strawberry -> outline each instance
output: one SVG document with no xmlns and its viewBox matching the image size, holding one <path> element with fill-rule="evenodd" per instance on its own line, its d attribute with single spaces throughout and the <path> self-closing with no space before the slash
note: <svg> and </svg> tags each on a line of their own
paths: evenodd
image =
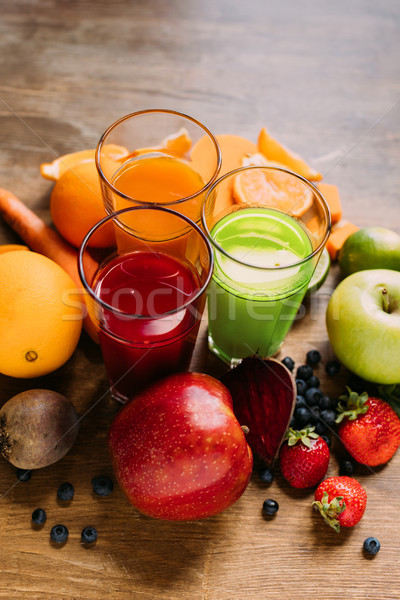
<svg viewBox="0 0 400 600">
<path fill-rule="evenodd" d="M 314 486 L 323 478 L 327 471 L 330 455 L 329 449 L 326 443 L 319 435 L 314 432 L 314 426 L 298 431 L 290 428 L 286 434 L 287 440 L 281 448 L 280 455 L 280 468 L 283 475 L 292 487 L 299 488 L 305 488 Z"/>
<path fill-rule="evenodd" d="M 340 532 L 340 526 L 347 527 L 351 527 L 357 524 L 363 516 L 366 507 L 367 499 L 367 495 L 365 490 L 357 480 L 347 476 L 338 476 L 329 478 L 322 482 L 315 491 L 315 501 L 312 503 L 315 509 L 320 512 L 324 519 L 336 532 Z"/>
<path fill-rule="evenodd" d="M 376 466 L 388 462 L 400 445 L 400 419 L 388 403 L 377 397 L 368 397 L 366 392 L 360 395 L 348 389 L 348 396 L 340 396 L 341 400 L 345 401 L 345 405 L 339 404 L 338 409 L 340 413 L 335 422 L 339 423 L 338 435 L 347 450 L 359 463 L 370 466 Z"/>
</svg>

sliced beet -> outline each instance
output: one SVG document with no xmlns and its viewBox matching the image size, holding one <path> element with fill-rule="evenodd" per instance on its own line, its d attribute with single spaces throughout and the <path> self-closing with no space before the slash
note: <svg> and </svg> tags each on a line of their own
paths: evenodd
<svg viewBox="0 0 400 600">
<path fill-rule="evenodd" d="M 280 361 L 273 359 L 262 359 L 258 357 L 244 358 L 239 365 L 224 375 L 220 381 L 228 388 L 232 396 L 234 412 L 240 424 L 249 428 L 246 438 L 252 450 L 266 461 L 272 464 L 277 455 L 287 430 L 294 410 L 296 398 L 296 386 L 291 373 Z"/>
</svg>

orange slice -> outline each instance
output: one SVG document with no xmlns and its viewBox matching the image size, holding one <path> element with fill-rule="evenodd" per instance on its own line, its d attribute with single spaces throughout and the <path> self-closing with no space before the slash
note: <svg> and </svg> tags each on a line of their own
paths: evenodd
<svg viewBox="0 0 400 600">
<path fill-rule="evenodd" d="M 63 155 L 57 158 L 52 163 L 42 163 L 40 166 L 40 174 L 46 179 L 57 181 L 64 173 L 82 163 L 93 161 L 95 160 L 95 149 L 89 149 Z M 118 160 L 123 157 L 127 157 L 128 151 L 125 147 L 110 144 L 104 147 L 104 150 L 112 160 Z"/>
<path fill-rule="evenodd" d="M 263 206 L 283 211 L 293 216 L 299 217 L 305 213 L 310 207 L 313 201 L 312 191 L 305 187 L 303 183 L 284 172 L 277 171 L 272 173 L 266 173 L 261 170 L 255 169 L 240 173 L 235 177 L 233 185 L 233 196 L 235 201 L 252 206 Z"/>
<path fill-rule="evenodd" d="M 190 150 L 192 143 L 189 133 L 185 128 L 181 128 L 180 130 L 168 136 L 161 141 L 159 145 L 152 147 L 138 148 L 128 155 L 120 158 L 124 160 L 152 152 L 159 152 L 176 156 L 177 157 L 182 157 Z"/>
<path fill-rule="evenodd" d="M 260 153 L 261 153 L 269 160 L 278 162 L 309 180 L 314 181 L 319 181 L 322 179 L 322 175 L 318 172 L 310 167 L 299 155 L 290 150 L 268 134 L 266 128 L 262 128 L 258 138 L 258 148 Z"/>
<path fill-rule="evenodd" d="M 285 165 L 275 161 L 267 160 L 263 154 L 259 153 L 256 153 L 251 155 L 247 155 L 242 158 L 242 167 L 254 166 L 258 166 L 277 167 L 285 169 L 289 168 Z"/>
<path fill-rule="evenodd" d="M 12 251 L 19 251 L 21 250 L 25 251 L 29 251 L 29 248 L 27 246 L 18 244 L 2 244 L 4 245 L 0 245 L 0 254 L 4 254 L 4 253 Z"/>
</svg>

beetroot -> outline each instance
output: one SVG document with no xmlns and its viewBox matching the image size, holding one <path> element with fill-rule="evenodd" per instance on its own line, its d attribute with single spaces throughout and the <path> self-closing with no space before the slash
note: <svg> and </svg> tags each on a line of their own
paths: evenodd
<svg viewBox="0 0 400 600">
<path fill-rule="evenodd" d="M 243 359 L 239 365 L 224 375 L 221 379 L 222 383 L 228 388 L 232 396 L 234 413 L 240 424 L 249 428 L 249 432 L 246 436 L 247 441 L 253 451 L 259 455 L 268 463 L 273 463 L 278 453 L 291 419 L 294 410 L 296 398 L 296 389 L 294 380 L 289 370 L 280 362 L 274 359 L 262 359 L 256 356 Z"/>
</svg>

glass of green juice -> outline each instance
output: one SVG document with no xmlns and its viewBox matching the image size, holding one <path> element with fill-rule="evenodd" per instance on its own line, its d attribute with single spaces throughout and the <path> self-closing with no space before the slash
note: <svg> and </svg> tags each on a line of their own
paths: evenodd
<svg viewBox="0 0 400 600">
<path fill-rule="evenodd" d="M 260 166 L 251 166 L 235 170 L 219 178 L 209 189 L 202 207 L 202 224 L 213 246 L 215 262 L 213 276 L 208 289 L 209 349 L 231 366 L 236 365 L 242 358 L 256 354 L 264 358 L 277 354 L 284 339 L 293 323 L 329 234 L 331 224 L 329 208 L 318 189 L 306 179 L 284 168 Z"/>
</svg>

